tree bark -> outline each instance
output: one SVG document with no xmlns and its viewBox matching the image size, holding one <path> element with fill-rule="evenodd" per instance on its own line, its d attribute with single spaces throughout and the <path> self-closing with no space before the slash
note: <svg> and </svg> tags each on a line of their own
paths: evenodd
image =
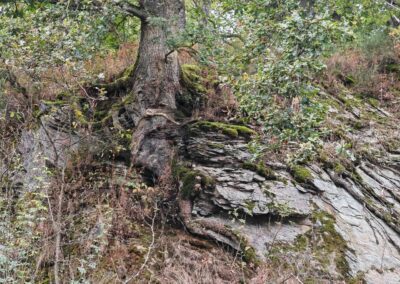
<svg viewBox="0 0 400 284">
<path fill-rule="evenodd" d="M 132 79 L 132 93 L 134 100 L 132 104 L 125 107 L 130 115 L 135 127 L 132 143 L 132 160 L 134 165 L 142 167 L 156 178 L 160 176 L 168 165 L 172 156 L 172 146 L 167 137 L 168 131 L 163 131 L 169 127 L 174 119 L 174 115 L 176 108 L 176 95 L 181 91 L 180 78 L 180 69 L 177 52 L 172 52 L 168 42 L 173 40 L 185 28 L 185 9 L 183 0 L 140 0 L 140 9 L 145 12 L 147 18 L 141 18 L 141 37 L 138 56 Z"/>
</svg>

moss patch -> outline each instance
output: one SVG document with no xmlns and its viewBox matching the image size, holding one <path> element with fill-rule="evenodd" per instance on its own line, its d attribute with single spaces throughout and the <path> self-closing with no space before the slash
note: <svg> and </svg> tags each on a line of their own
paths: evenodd
<svg viewBox="0 0 400 284">
<path fill-rule="evenodd" d="M 268 167 L 261 161 L 257 163 L 249 162 L 251 161 L 247 161 L 243 163 L 243 168 L 246 169 L 253 171 L 257 173 L 261 176 L 267 178 L 267 179 L 276 180 L 276 176 L 271 168 Z"/>
<path fill-rule="evenodd" d="M 394 73 L 400 73 L 400 64 L 394 63 L 389 63 L 391 64 L 387 64 L 385 67 L 386 71 Z"/>
<path fill-rule="evenodd" d="M 211 188 L 215 186 L 215 182 L 213 178 L 207 176 L 200 172 L 178 164 L 174 163 L 173 168 L 173 172 L 172 172 L 174 179 L 181 183 L 180 192 L 181 196 L 185 199 L 190 199 L 196 195 L 196 184 L 200 184 L 202 188 Z"/>
<path fill-rule="evenodd" d="M 343 103 L 345 107 L 348 111 L 352 111 L 354 108 L 358 108 L 362 106 L 362 100 L 354 97 L 355 96 L 344 94 L 339 94 L 338 97 L 339 100 Z"/>
<path fill-rule="evenodd" d="M 333 169 L 335 173 L 338 173 L 336 174 L 341 175 L 345 173 L 346 171 L 346 169 L 341 163 L 337 162 L 334 167 Z"/>
<path fill-rule="evenodd" d="M 310 171 L 306 168 L 302 166 L 298 165 L 295 165 L 291 167 L 291 171 L 294 178 L 297 182 L 302 183 L 308 183 L 312 181 L 313 179 L 313 177 Z"/>
<path fill-rule="evenodd" d="M 379 100 L 370 97 L 369 99 L 368 97 L 368 103 L 372 106 L 377 108 L 377 106 L 378 108 L 380 104 Z"/>
<path fill-rule="evenodd" d="M 335 218 L 327 212 L 320 210 L 315 210 L 310 218 L 314 224 L 314 229 L 310 230 L 304 234 L 297 236 L 294 242 L 290 244 L 286 243 L 276 243 L 270 250 L 268 258 L 273 267 L 285 267 L 290 270 L 297 266 L 297 261 L 302 262 L 303 260 L 303 265 L 309 265 L 313 263 L 312 269 L 316 269 L 316 274 L 321 275 L 331 275 L 331 268 L 335 267 L 337 272 L 341 275 L 339 280 L 351 281 L 352 279 L 349 274 L 349 265 L 345 257 L 347 248 L 346 242 L 335 229 Z M 297 257 L 303 257 L 306 255 L 312 259 L 304 263 L 304 259 L 297 259 Z M 313 277 L 311 274 L 308 279 L 305 283 L 312 283 Z"/>
<path fill-rule="evenodd" d="M 255 250 L 249 243 L 247 239 L 241 235 L 241 233 L 237 231 L 232 231 L 232 232 L 237 238 L 239 242 L 240 248 L 242 255 L 243 261 L 250 263 L 256 266 L 258 266 L 261 262 L 258 257 Z"/>
<path fill-rule="evenodd" d="M 243 259 L 245 262 L 255 264 L 256 266 L 260 264 L 260 260 L 258 259 L 254 248 L 250 246 L 243 244 L 241 247 L 243 255 Z"/>
<path fill-rule="evenodd" d="M 312 219 L 314 223 L 319 223 L 320 225 L 317 229 L 317 234 L 319 234 L 323 240 L 323 243 L 317 245 L 317 252 L 322 253 L 319 257 L 322 263 L 326 258 L 326 254 L 334 254 L 335 259 L 334 259 L 337 269 L 344 277 L 348 277 L 350 268 L 345 256 L 347 245 L 345 241 L 341 236 L 335 229 L 335 218 L 331 215 L 324 211 L 319 210 L 312 213 Z"/>
<path fill-rule="evenodd" d="M 204 94 L 208 91 L 207 90 L 204 86 L 204 80 L 201 75 L 202 70 L 201 69 L 198 65 L 190 64 L 185 64 L 181 66 L 181 78 L 184 84 L 188 89 L 197 93 Z"/>
<path fill-rule="evenodd" d="M 388 152 L 393 153 L 400 151 L 400 141 L 396 139 L 389 139 L 384 142 L 383 143 L 385 148 Z"/>
<path fill-rule="evenodd" d="M 198 129 L 204 131 L 208 132 L 209 131 L 213 131 L 220 132 L 228 136 L 233 137 L 237 137 L 241 136 L 245 137 L 249 137 L 257 134 L 256 132 L 248 127 L 242 125 L 238 125 L 228 124 L 220 122 L 202 121 L 196 123 L 192 126 L 192 130 Z"/>
</svg>

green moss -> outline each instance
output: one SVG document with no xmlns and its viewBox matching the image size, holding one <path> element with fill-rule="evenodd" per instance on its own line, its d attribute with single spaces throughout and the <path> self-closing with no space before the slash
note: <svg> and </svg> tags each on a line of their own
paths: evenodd
<svg viewBox="0 0 400 284">
<path fill-rule="evenodd" d="M 394 73 L 400 73 L 400 64 L 394 63 L 390 63 L 392 64 L 387 64 L 385 67 L 386 71 Z"/>
<path fill-rule="evenodd" d="M 346 168 L 341 164 L 338 162 L 337 162 L 333 169 L 335 173 L 338 173 L 336 174 L 341 175 L 346 172 Z"/>
<path fill-rule="evenodd" d="M 125 72 L 124 70 L 122 78 L 126 78 L 125 79 L 129 77 L 132 77 L 135 70 L 135 66 L 136 68 L 135 64 L 132 64 L 132 65 L 125 69 Z"/>
<path fill-rule="evenodd" d="M 345 141 L 346 142 L 350 142 L 352 141 L 348 136 L 346 133 L 347 133 L 347 130 L 343 129 L 343 125 L 341 128 L 337 128 L 332 131 L 332 134 L 338 138 L 339 139 L 341 139 Z"/>
<path fill-rule="evenodd" d="M 187 167 L 174 163 L 172 169 L 173 178 L 181 183 L 180 192 L 181 196 L 185 199 L 190 199 L 196 194 L 195 189 L 196 184 L 200 184 L 203 188 L 210 188 L 215 186 L 215 180 L 209 176 L 207 176 L 198 171 L 193 170 Z"/>
<path fill-rule="evenodd" d="M 206 187 L 207 188 L 214 187 L 215 185 L 215 181 L 212 177 L 203 175 L 201 176 L 202 178 L 202 186 Z"/>
<path fill-rule="evenodd" d="M 245 207 L 247 211 L 248 211 L 251 215 L 253 211 L 256 206 L 256 203 L 253 201 L 249 201 L 251 200 L 245 202 Z"/>
<path fill-rule="evenodd" d="M 261 176 L 266 177 L 264 178 L 275 180 L 276 178 L 276 176 L 271 168 L 267 167 L 261 160 L 259 163 L 254 163 L 250 161 L 247 161 L 243 163 L 243 168 L 246 169 L 251 170 L 257 173 Z"/>
<path fill-rule="evenodd" d="M 201 68 L 197 65 L 189 64 L 185 64 L 181 66 L 181 77 L 184 84 L 187 88 L 198 93 L 203 93 L 201 94 L 207 93 L 207 89 L 204 86 L 204 80 L 201 75 Z"/>
<path fill-rule="evenodd" d="M 77 102 L 73 102 L 71 105 L 71 107 L 74 113 L 75 118 L 79 124 L 84 125 L 88 124 L 88 122 L 85 116 L 82 111 Z"/>
<path fill-rule="evenodd" d="M 391 223 L 395 221 L 395 220 L 391 214 L 387 212 L 384 212 L 383 214 L 383 218 L 387 223 Z"/>
<path fill-rule="evenodd" d="M 353 181 L 360 182 L 360 183 L 364 181 L 363 180 L 361 176 L 354 170 L 356 169 L 352 169 L 351 173 L 351 177 Z"/>
<path fill-rule="evenodd" d="M 314 211 L 311 218 L 314 223 L 318 221 L 320 222 L 321 226 L 317 229 L 319 234 L 323 239 L 323 243 L 319 245 L 318 251 L 324 254 L 320 256 L 322 260 L 326 258 L 326 254 L 334 254 L 335 258 L 334 260 L 336 265 L 337 270 L 345 277 L 349 277 L 349 265 L 345 257 L 345 253 L 347 248 L 347 245 L 345 241 L 341 236 L 335 229 L 335 218 L 331 215 L 324 211 L 318 210 L 319 211 Z"/>
<path fill-rule="evenodd" d="M 233 231 L 233 232 L 239 240 L 240 248 L 242 255 L 243 260 L 248 263 L 250 263 L 256 266 L 257 266 L 261 263 L 257 255 L 255 250 L 249 243 L 245 237 L 241 236 L 240 232 L 237 232 Z"/>
<path fill-rule="evenodd" d="M 128 105 L 134 102 L 135 98 L 134 94 L 130 93 L 122 98 L 121 101 L 114 103 L 111 107 L 112 110 L 117 110 L 121 108 L 126 105 Z"/>
<path fill-rule="evenodd" d="M 371 106 L 375 107 L 379 107 L 379 100 L 378 100 L 374 98 L 368 98 L 368 102 Z"/>
<path fill-rule="evenodd" d="M 312 182 L 313 177 L 310 171 L 306 168 L 302 166 L 298 165 L 295 165 L 291 167 L 291 171 L 293 176 L 297 182 L 302 183 L 309 183 L 311 180 Z"/>
<path fill-rule="evenodd" d="M 383 142 L 383 143 L 386 150 L 390 152 L 395 152 L 400 151 L 400 141 L 396 139 L 389 139 Z"/>
<path fill-rule="evenodd" d="M 191 197 L 192 194 L 196 184 L 196 177 L 197 177 L 196 173 L 192 171 L 188 171 L 182 178 L 181 180 L 182 182 L 181 193 L 184 198 L 187 198 Z"/>
<path fill-rule="evenodd" d="M 357 284 L 366 283 L 365 278 L 365 273 L 363 272 L 358 272 L 356 276 L 351 278 L 347 279 L 347 283 L 350 284 Z"/>
<path fill-rule="evenodd" d="M 103 89 L 106 93 L 107 91 L 114 92 L 120 89 L 127 87 L 132 77 L 136 66 L 134 65 L 129 66 L 122 74 L 119 78 L 114 81 L 110 83 L 105 84 L 101 84 L 97 87 L 100 91 L 101 94 Z"/>
<path fill-rule="evenodd" d="M 196 123 L 192 126 L 192 130 L 197 129 L 195 128 L 205 131 L 216 131 L 221 132 L 226 135 L 233 137 L 243 136 L 245 137 L 249 137 L 257 134 L 255 131 L 245 126 L 239 125 L 228 124 L 220 122 L 202 121 Z"/>
<path fill-rule="evenodd" d="M 325 164 L 330 163 L 330 160 L 329 155 L 324 149 L 320 149 L 318 152 L 318 156 L 317 157 L 318 161 L 325 165 Z"/>
<path fill-rule="evenodd" d="M 66 104 L 67 102 L 64 100 L 58 99 L 54 101 L 44 100 L 42 102 L 47 105 L 54 106 L 62 106 Z"/>
<path fill-rule="evenodd" d="M 363 100 L 358 99 L 353 96 L 351 96 L 344 94 L 340 94 L 339 93 L 338 98 L 344 105 L 346 109 L 350 111 L 354 108 L 357 108 L 361 106 L 361 101 Z"/>
<path fill-rule="evenodd" d="M 304 235 L 300 235 L 298 236 L 297 236 L 294 243 L 295 249 L 297 251 L 302 251 L 306 250 L 307 247 L 309 243 L 308 237 Z"/>
<path fill-rule="evenodd" d="M 365 121 L 369 122 L 370 121 L 374 121 L 380 124 L 387 124 L 390 119 L 389 117 L 383 115 L 378 112 L 374 111 L 371 111 L 363 110 L 362 114 Z"/>
<path fill-rule="evenodd" d="M 310 263 L 318 264 L 325 270 L 328 275 L 331 275 L 330 268 L 333 264 L 336 268 L 337 272 L 341 274 L 346 283 L 352 279 L 349 274 L 350 269 L 346 257 L 347 243 L 335 229 L 335 218 L 327 212 L 320 210 L 315 210 L 311 216 L 311 220 L 314 224 L 313 229 L 301 235 L 298 235 L 293 243 L 275 243 L 273 247 L 269 250 L 268 259 L 272 267 L 285 267 L 287 264 L 289 270 L 294 263 L 287 263 L 287 255 L 303 256 L 305 253 L 313 258 Z M 313 283 L 313 277 L 309 278 L 307 283 Z"/>
<path fill-rule="evenodd" d="M 355 78 L 351 75 L 346 75 L 348 76 L 343 76 L 343 83 L 348 86 L 351 86 L 355 84 L 356 82 Z"/>
<path fill-rule="evenodd" d="M 247 247 L 242 248 L 243 256 L 243 260 L 248 263 L 253 263 L 251 264 L 259 265 L 260 264 L 260 260 L 258 259 L 254 248 L 249 246 L 245 246 Z"/>
<path fill-rule="evenodd" d="M 334 108 L 338 110 L 342 109 L 341 108 L 341 106 L 338 102 L 338 101 L 332 98 L 328 95 L 327 96 L 327 97 L 323 99 L 321 99 L 321 104 L 322 102 L 325 106 Z"/>
<path fill-rule="evenodd" d="M 224 149 L 225 147 L 225 145 L 220 143 L 211 142 L 207 144 L 210 148 L 219 149 Z"/>
</svg>

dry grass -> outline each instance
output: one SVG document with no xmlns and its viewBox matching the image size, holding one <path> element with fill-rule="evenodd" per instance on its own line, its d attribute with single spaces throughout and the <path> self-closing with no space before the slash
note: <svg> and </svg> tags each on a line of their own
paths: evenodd
<svg viewBox="0 0 400 284">
<path fill-rule="evenodd" d="M 228 283 L 244 283 L 252 271 L 245 267 L 233 255 L 223 249 L 209 242 L 191 237 L 180 232 L 176 231 L 176 236 L 171 235 L 171 232 L 160 239 L 160 247 L 159 254 L 160 258 L 156 260 L 158 264 L 153 267 L 155 273 L 152 280 L 157 283 L 196 284 L 205 283 L 203 284 L 213 283 L 217 284 Z"/>
<path fill-rule="evenodd" d="M 391 45 L 369 52 L 359 49 L 350 49 L 343 52 L 339 52 L 331 56 L 327 61 L 327 71 L 323 79 L 323 83 L 327 86 L 329 91 L 334 94 L 340 93 L 344 86 L 350 89 L 354 94 L 358 94 L 367 98 L 374 98 L 384 102 L 390 102 L 399 96 L 400 88 L 400 84 L 398 78 L 400 70 L 400 45 Z"/>
<path fill-rule="evenodd" d="M 221 84 L 218 79 L 218 76 L 215 71 L 209 71 L 205 70 L 207 71 L 203 71 L 203 76 L 207 79 L 204 84 L 207 90 L 207 101 L 203 111 L 202 110 L 201 116 L 206 119 L 227 119 L 235 115 L 238 108 L 238 103 L 236 98 L 230 86 L 225 84 Z"/>
<path fill-rule="evenodd" d="M 56 215 L 58 211 L 56 204 L 59 197 L 59 191 L 61 184 L 65 189 L 62 210 L 61 266 L 60 277 L 64 283 L 73 280 L 87 280 L 92 283 L 123 283 L 131 277 L 137 275 L 128 283 L 238 283 L 251 277 L 252 271 L 230 252 L 212 243 L 192 237 L 180 229 L 171 228 L 164 217 L 174 213 L 166 212 L 164 201 L 167 197 L 164 189 L 144 186 L 133 169 L 104 166 L 94 160 L 90 154 L 78 153 L 68 165 L 66 172 L 66 180 L 62 181 L 56 177 L 51 187 L 50 198 L 53 209 L 52 214 Z M 37 280 L 53 278 L 53 263 L 56 245 L 53 240 L 55 233 L 51 226 L 51 217 L 40 227 L 42 238 L 37 242 L 42 244 L 42 252 L 37 260 L 38 267 Z M 79 272 L 82 268 L 86 269 L 84 276 Z M 167 186 L 169 182 L 166 178 L 163 187 Z"/>
<path fill-rule="evenodd" d="M 104 57 L 97 56 L 93 60 L 89 61 L 85 64 L 85 69 L 90 70 L 92 74 L 98 74 L 103 73 L 104 75 L 105 81 L 112 81 L 116 76 L 124 71 L 128 67 L 135 63 L 138 50 L 138 43 L 125 43 L 114 53 L 110 53 Z"/>
</svg>

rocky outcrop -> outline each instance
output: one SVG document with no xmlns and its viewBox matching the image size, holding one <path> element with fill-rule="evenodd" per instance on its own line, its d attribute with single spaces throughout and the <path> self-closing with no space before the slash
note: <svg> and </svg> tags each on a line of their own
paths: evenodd
<svg viewBox="0 0 400 284">
<path fill-rule="evenodd" d="M 16 184 L 22 185 L 27 191 L 33 191 L 41 188 L 50 182 L 50 171 L 55 168 L 59 169 L 64 168 L 71 157 L 70 153 L 78 149 L 80 140 L 78 133 L 72 129 L 72 113 L 69 107 L 57 108 L 53 115 L 45 115 L 39 118 L 39 125 L 37 130 L 23 130 L 18 148 L 21 159 L 22 165 L 16 173 L 12 180 Z"/>
<path fill-rule="evenodd" d="M 183 164 L 195 173 L 194 192 L 191 196 L 191 206 L 183 209 L 189 230 L 224 243 L 236 249 L 241 249 L 251 247 L 259 258 L 266 259 L 271 253 L 271 247 L 279 245 L 288 246 L 295 250 L 301 238 L 308 239 L 308 246 L 312 245 L 311 235 L 318 230 L 322 235 L 322 241 L 335 247 L 328 248 L 318 245 L 319 249 L 325 250 L 326 254 L 318 261 L 322 269 L 330 270 L 330 275 L 337 275 L 337 279 L 350 279 L 358 276 L 363 278 L 369 283 L 398 283 L 400 279 L 400 249 L 399 214 L 400 174 L 398 170 L 399 162 L 392 155 L 388 155 L 387 165 L 370 163 L 365 161 L 356 166 L 353 177 L 316 164 L 296 169 L 308 177 L 301 179 L 300 174 L 281 166 L 271 169 L 251 162 L 252 156 L 247 148 L 248 136 L 242 133 L 231 133 L 221 126 L 215 127 L 205 127 L 201 124 L 195 124 L 188 127 L 186 136 L 181 146 L 181 152 L 184 157 Z M 322 259 L 335 258 L 334 269 L 327 264 Z M 205 177 L 212 180 L 211 185 L 203 186 L 200 180 Z M 199 226 L 204 230 L 193 229 L 194 225 Z M 188 220 L 188 209 L 191 215 Z M 181 182 L 181 188 L 186 185 Z"/>
<path fill-rule="evenodd" d="M 179 198 L 180 216 L 188 230 L 192 233 L 224 244 L 242 253 L 243 257 L 249 261 L 268 260 L 275 256 L 278 250 L 280 256 L 291 254 L 300 257 L 309 253 L 310 264 L 318 273 L 336 281 L 362 278 L 369 283 L 399 283 L 400 276 L 400 150 L 393 147 L 388 151 L 382 151 L 376 160 L 366 158 L 354 163 L 350 169 L 336 169 L 320 163 L 291 167 L 273 162 L 265 164 L 254 160 L 247 144 L 256 132 L 246 126 L 203 121 L 185 124 L 178 133 L 167 134 L 177 140 L 178 157 L 172 173 L 179 184 Z M 57 112 L 41 118 L 40 127 L 36 130 L 23 132 L 19 149 L 22 160 L 21 170 L 13 179 L 14 183 L 28 190 L 47 187 L 51 179 L 50 169 L 62 169 L 71 161 L 72 153 L 82 150 L 93 153 L 101 152 L 105 144 L 104 138 L 107 132 L 102 133 L 102 139 L 78 133 L 71 124 L 70 109 L 61 107 Z M 373 144 L 374 134 L 364 131 L 365 140 Z M 155 155 L 156 144 L 146 145 L 148 154 Z M 119 162 L 116 167 L 126 171 L 126 164 Z M 126 175 L 122 175 L 122 184 L 126 183 Z M 103 162 L 116 164 L 116 160 Z"/>
</svg>

